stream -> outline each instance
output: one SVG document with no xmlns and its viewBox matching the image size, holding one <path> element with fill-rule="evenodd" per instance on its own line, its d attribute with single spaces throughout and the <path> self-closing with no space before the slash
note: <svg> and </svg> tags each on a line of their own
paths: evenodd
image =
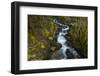
<svg viewBox="0 0 100 76">
<path fill-rule="evenodd" d="M 68 27 L 70 26 L 60 23 L 61 22 L 56 19 L 54 19 L 53 22 L 58 25 L 59 29 L 59 31 L 57 37 L 57 43 L 61 44 L 61 49 L 60 47 L 59 52 L 63 55 L 63 59 L 68 59 L 70 55 L 72 59 L 79 58 L 79 55 L 75 49 L 69 46 L 68 47 L 68 43 L 67 36 L 65 39 L 65 35 L 66 37 L 70 28 Z"/>
</svg>

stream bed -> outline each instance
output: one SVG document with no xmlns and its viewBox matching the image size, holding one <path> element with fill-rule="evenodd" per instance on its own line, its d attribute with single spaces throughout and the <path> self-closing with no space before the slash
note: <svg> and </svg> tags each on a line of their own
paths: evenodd
<svg viewBox="0 0 100 76">
<path fill-rule="evenodd" d="M 69 26 L 64 24 L 60 23 L 60 21 L 56 19 L 54 19 L 53 21 L 56 25 L 57 23 L 57 25 L 59 29 L 57 37 L 57 43 L 61 45 L 61 48 L 52 55 L 51 59 L 76 59 L 80 57 L 76 50 L 70 46 L 69 47 L 67 37 L 70 27 Z M 65 38 L 65 36 L 66 36 L 66 37 Z"/>
</svg>

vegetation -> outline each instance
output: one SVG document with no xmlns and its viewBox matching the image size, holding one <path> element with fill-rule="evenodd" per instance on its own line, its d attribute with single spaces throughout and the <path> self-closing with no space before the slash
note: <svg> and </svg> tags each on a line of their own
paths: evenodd
<svg viewBox="0 0 100 76">
<path fill-rule="evenodd" d="M 87 46 L 87 32 L 88 34 L 87 29 L 87 17 L 77 17 L 65 16 L 67 17 L 63 16 L 44 16 L 32 15 L 28 15 L 28 59 L 29 61 L 34 60 L 49 60 L 52 54 L 59 50 L 61 46 L 62 45 L 58 44 L 56 40 L 57 40 L 57 34 L 58 26 L 54 23 L 53 22 L 54 19 L 57 18 L 62 22 L 60 23 L 69 24 L 70 28 L 70 30 L 68 36 L 65 37 L 68 38 L 69 42 L 69 44 L 71 47 L 76 49 L 79 54 L 80 54 L 81 58 L 87 58 L 87 51 L 88 53 Z"/>
<path fill-rule="evenodd" d="M 87 20 L 87 18 L 85 17 L 80 17 L 76 18 L 77 17 L 73 18 L 71 18 L 75 20 L 75 22 L 73 22 L 71 27 L 70 30 L 69 35 L 70 39 L 69 39 L 71 43 L 71 46 L 77 50 L 81 57 L 82 58 L 87 58 L 88 51 L 87 47 L 88 49 L 88 44 L 87 46 L 88 42 L 87 44 L 88 40 L 88 31 L 87 27 L 88 29 L 87 23 L 88 25 Z"/>
</svg>

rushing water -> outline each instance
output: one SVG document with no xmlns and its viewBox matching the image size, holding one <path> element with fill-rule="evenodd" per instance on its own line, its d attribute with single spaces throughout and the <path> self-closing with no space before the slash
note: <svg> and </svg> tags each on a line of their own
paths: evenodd
<svg viewBox="0 0 100 76">
<path fill-rule="evenodd" d="M 79 56 L 77 52 L 75 51 L 77 50 L 73 50 L 75 49 L 68 46 L 68 42 L 66 38 L 64 37 L 67 36 L 69 30 L 69 26 L 67 25 L 65 25 L 61 23 L 56 19 L 55 18 L 53 22 L 57 24 L 60 30 L 59 30 L 57 38 L 57 43 L 61 44 L 62 46 L 59 50 L 59 52 L 63 54 L 63 59 L 67 59 L 68 57 L 67 52 L 69 49 L 70 54 L 73 55 L 73 58 L 79 58 Z"/>
</svg>

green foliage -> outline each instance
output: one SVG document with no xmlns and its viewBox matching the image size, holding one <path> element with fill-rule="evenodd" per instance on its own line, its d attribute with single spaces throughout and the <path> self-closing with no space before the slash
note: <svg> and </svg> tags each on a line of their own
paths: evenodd
<svg viewBox="0 0 100 76">
<path fill-rule="evenodd" d="M 77 17 L 73 18 L 73 20 L 76 21 L 71 24 L 73 24 L 70 29 L 69 35 L 70 39 L 69 39 L 71 43 L 71 45 L 72 47 L 77 49 L 78 51 L 78 52 L 82 58 L 87 58 L 88 51 L 87 47 L 88 37 L 88 28 L 87 17 Z M 75 19 L 76 20 L 74 20 L 74 19 Z"/>
<path fill-rule="evenodd" d="M 57 24 L 56 26 L 53 22 L 53 18 L 51 15 L 50 17 L 44 16 L 33 16 L 35 15 L 31 16 L 32 15 L 28 16 L 28 60 L 42 60 L 47 59 L 51 56 L 49 56 L 52 52 L 53 51 L 49 49 L 52 47 L 52 44 L 55 44 L 57 43 L 54 43 L 54 39 L 55 33 L 57 29 Z"/>
</svg>

